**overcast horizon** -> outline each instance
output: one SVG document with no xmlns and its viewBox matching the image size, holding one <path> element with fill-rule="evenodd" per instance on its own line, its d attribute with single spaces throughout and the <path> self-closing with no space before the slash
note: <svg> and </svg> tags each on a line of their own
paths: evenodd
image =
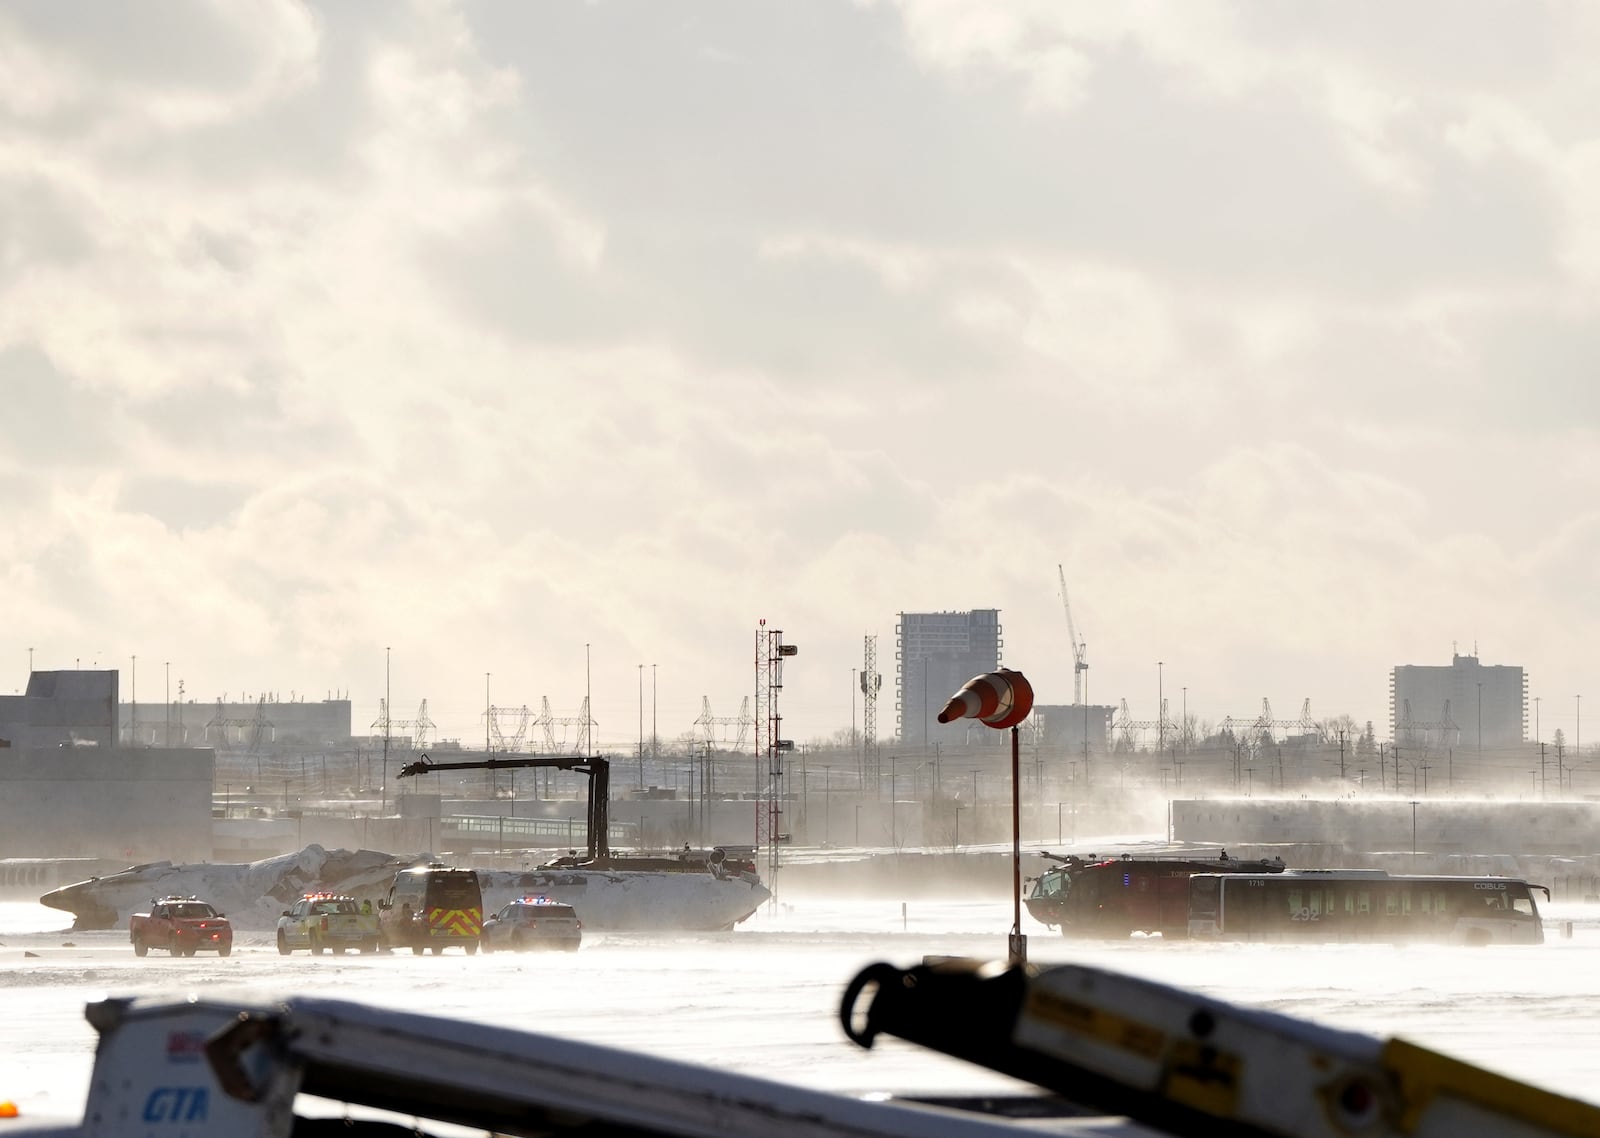
<svg viewBox="0 0 1600 1138">
<path fill-rule="evenodd" d="M 1267 696 L 1279 718 L 1351 716 L 1386 736 L 1389 668 L 1466 656 L 1526 668 L 1545 737 L 1577 727 L 1578 695 L 1600 687 L 1589 646 L 1600 630 L 1599 553 L 1600 9 L 1572 4 L 1133 3 L 827 2 L 255 4 L 179 0 L 89 7 L 18 0 L 0 7 L 0 389 L 9 413 L 0 484 L 11 539 L 0 553 L 4 625 L 15 668 L 118 667 L 124 699 L 184 698 L 349 691 L 360 732 L 388 689 L 396 719 L 426 701 L 442 738 L 481 739 L 485 701 L 574 715 L 590 686 L 601 747 L 689 731 L 705 697 L 726 717 L 753 688 L 757 620 L 799 645 L 781 699 L 787 735 L 804 742 L 849 728 L 864 634 L 878 635 L 880 739 L 894 733 L 895 613 L 999 608 L 1006 664 L 1026 672 L 1043 703 L 1072 702 L 1072 657 L 1056 574 L 1062 564 L 1088 662 L 1089 699 L 1155 718 L 1159 678 L 1172 715 L 1253 717 Z"/>
</svg>

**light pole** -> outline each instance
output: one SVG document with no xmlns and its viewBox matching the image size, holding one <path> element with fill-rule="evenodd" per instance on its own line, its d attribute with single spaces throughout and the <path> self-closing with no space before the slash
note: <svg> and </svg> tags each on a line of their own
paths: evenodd
<svg viewBox="0 0 1600 1138">
<path fill-rule="evenodd" d="M 163 746 L 171 747 L 171 713 L 170 690 L 170 660 L 164 663 L 165 669 L 165 689 L 164 700 L 166 709 L 164 729 Z M 30 648 L 30 671 L 31 669 L 31 650 Z"/>
<path fill-rule="evenodd" d="M 135 653 L 132 658 L 131 697 L 130 722 L 130 745 L 137 745 L 137 657 Z"/>
<path fill-rule="evenodd" d="M 1164 706 L 1164 691 L 1163 662 L 1158 660 L 1158 704 L 1157 709 L 1158 731 L 1158 755 L 1164 748 L 1165 743 L 1164 730 L 1165 725 Z"/>
<path fill-rule="evenodd" d="M 642 696 L 642 671 L 644 666 L 641 662 L 638 667 L 638 790 L 643 791 L 644 787 L 644 758 L 643 735 Z"/>
<path fill-rule="evenodd" d="M 659 760 L 658 752 L 659 746 L 657 710 L 657 665 L 652 662 L 652 719 L 651 756 L 653 760 Z"/>
<path fill-rule="evenodd" d="M 926 750 L 928 743 L 929 721 L 930 717 L 929 712 L 927 688 L 928 684 L 928 659 L 925 655 L 921 662 L 921 666 L 923 682 L 923 699 L 922 712 L 924 743 L 924 750 Z"/>
<path fill-rule="evenodd" d="M 386 812 L 386 788 L 387 758 L 389 741 L 391 712 L 390 707 L 390 648 L 386 645 L 386 690 L 383 720 L 383 768 L 380 780 L 380 815 Z"/>
<path fill-rule="evenodd" d="M 1412 815 L 1412 839 L 1411 862 L 1411 871 L 1415 873 L 1415 861 L 1417 850 L 1417 811 L 1418 801 L 1414 798 L 1410 803 Z"/>
<path fill-rule="evenodd" d="M 825 824 L 824 845 L 831 845 L 831 764 L 823 764 L 825 775 Z"/>
<path fill-rule="evenodd" d="M 890 826 L 891 847 L 898 850 L 897 837 L 897 793 L 898 755 L 891 755 L 891 800 L 890 805 L 891 811 Z"/>
<path fill-rule="evenodd" d="M 978 824 L 980 820 L 979 809 L 979 780 L 980 769 L 975 768 L 970 771 L 973 777 L 972 796 L 972 807 L 974 815 L 971 831 L 974 839 L 979 828 Z"/>
</svg>

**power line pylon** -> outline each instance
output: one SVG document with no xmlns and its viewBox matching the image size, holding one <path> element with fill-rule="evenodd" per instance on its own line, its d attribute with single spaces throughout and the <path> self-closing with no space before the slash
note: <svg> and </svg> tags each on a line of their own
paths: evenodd
<svg viewBox="0 0 1600 1138">
<path fill-rule="evenodd" d="M 742 751 L 748 742 L 752 724 L 749 696 L 745 696 L 738 715 L 721 717 L 713 715 L 708 696 L 703 696 L 702 713 L 693 723 L 699 729 L 698 740 L 704 748 L 712 748 L 718 743 L 717 728 L 734 728 L 735 736 L 732 746 L 733 751 Z M 726 742 L 726 731 L 721 741 Z"/>
<path fill-rule="evenodd" d="M 492 707 L 488 710 L 490 731 L 497 751 L 509 753 L 520 753 L 527 736 L 532 718 L 532 712 L 527 705 L 519 707 Z"/>
<path fill-rule="evenodd" d="M 557 716 L 552 714 L 548 697 L 541 697 L 541 713 L 531 720 L 529 726 L 542 728 L 545 754 L 555 754 L 566 750 L 566 729 L 570 727 L 580 728 L 580 733 L 572 748 L 572 754 L 583 754 L 585 740 L 592 740 L 594 728 L 598 726 L 590 714 L 590 701 L 586 695 L 582 702 L 578 714 L 574 716 Z M 556 736 L 556 727 L 562 728 L 560 742 Z"/>
<path fill-rule="evenodd" d="M 223 700 L 219 698 L 214 716 L 205 726 L 206 738 L 210 740 L 212 728 L 217 728 L 219 742 L 225 745 L 229 742 L 228 727 L 240 730 L 240 742 L 244 743 L 249 754 L 259 753 L 265 744 L 275 737 L 275 726 L 266 715 L 266 696 L 262 695 L 257 705 L 255 715 L 250 717 L 229 717 L 225 715 Z"/>
</svg>

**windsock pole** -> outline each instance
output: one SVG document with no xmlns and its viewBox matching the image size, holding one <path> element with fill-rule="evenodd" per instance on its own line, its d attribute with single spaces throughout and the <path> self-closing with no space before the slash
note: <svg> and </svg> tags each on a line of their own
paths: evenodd
<svg viewBox="0 0 1600 1138">
<path fill-rule="evenodd" d="M 1008 947 L 1008 954 L 1012 965 L 1026 964 L 1026 938 L 1021 929 L 1021 885 L 1020 830 L 1019 747 L 1019 728 L 1013 725 L 1010 729 L 1011 743 L 1012 808 L 1013 836 L 1013 885 L 1014 921 Z"/>
<path fill-rule="evenodd" d="M 973 677 L 949 699 L 937 718 L 941 724 L 960 718 L 976 718 L 991 728 L 1011 730 L 1012 815 L 1013 831 L 1013 888 L 1014 918 L 1008 941 L 1009 958 L 1013 965 L 1026 964 L 1026 938 L 1021 929 L 1020 795 L 1019 724 L 1030 714 L 1033 704 L 1033 690 L 1022 673 L 1001 667 L 995 672 Z"/>
</svg>

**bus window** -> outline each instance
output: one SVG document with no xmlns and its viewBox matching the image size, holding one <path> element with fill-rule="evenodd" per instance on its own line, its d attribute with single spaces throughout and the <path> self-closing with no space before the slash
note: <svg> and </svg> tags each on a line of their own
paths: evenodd
<svg viewBox="0 0 1600 1138">
<path fill-rule="evenodd" d="M 1371 911 L 1370 893 L 1366 890 L 1360 890 L 1357 894 L 1357 913 L 1364 915 L 1369 915 Z"/>
<path fill-rule="evenodd" d="M 1512 908 L 1519 913 L 1531 916 L 1534 912 L 1533 902 L 1531 897 L 1517 897 L 1512 900 Z"/>
<path fill-rule="evenodd" d="M 1410 914 L 1412 910 L 1412 896 L 1409 888 L 1401 891 L 1400 897 L 1401 909 L 1402 914 Z"/>
<path fill-rule="evenodd" d="M 1247 878 L 1242 880 L 1225 882 L 1222 898 L 1222 918 L 1226 928 L 1246 936 L 1266 925 L 1271 925 L 1282 921 L 1283 917 L 1276 914 L 1269 915 L 1266 882 Z"/>
<path fill-rule="evenodd" d="M 1485 891 L 1482 896 L 1484 907 L 1490 910 L 1503 911 L 1507 909 L 1507 899 L 1504 891 Z"/>
<path fill-rule="evenodd" d="M 1441 915 L 1448 913 L 1448 895 L 1446 891 L 1442 890 L 1437 890 L 1434 894 L 1434 912 Z"/>
<path fill-rule="evenodd" d="M 1384 891 L 1384 911 L 1386 915 L 1397 915 L 1399 910 L 1399 905 L 1396 893 L 1393 889 L 1388 889 Z"/>
<path fill-rule="evenodd" d="M 1299 914 L 1304 907 L 1302 891 L 1297 889 L 1293 889 L 1288 892 L 1288 911 L 1291 916 Z"/>
</svg>

